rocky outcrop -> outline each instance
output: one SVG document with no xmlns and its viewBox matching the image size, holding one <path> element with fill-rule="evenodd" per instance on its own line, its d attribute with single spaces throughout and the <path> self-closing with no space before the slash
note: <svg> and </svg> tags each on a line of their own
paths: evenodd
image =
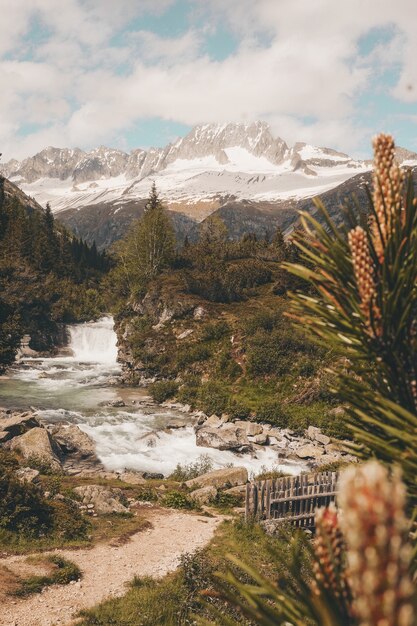
<svg viewBox="0 0 417 626">
<path fill-rule="evenodd" d="M 116 488 L 110 489 L 100 485 L 91 484 L 74 488 L 74 491 L 80 499 L 81 503 L 81 506 L 98 514 L 121 513 L 127 513 L 128 511 L 127 503 L 121 490 Z"/>
<path fill-rule="evenodd" d="M 91 438 L 77 426 L 73 424 L 42 424 L 34 411 L 16 412 L 0 409 L 0 445 L 12 450 L 18 451 L 28 462 L 29 467 L 31 460 L 36 468 L 40 463 L 50 467 L 53 471 L 71 474 L 81 474 L 91 472 L 97 473 L 103 472 L 104 468 L 95 453 L 95 445 Z"/>
<path fill-rule="evenodd" d="M 215 499 L 217 495 L 217 488 L 211 485 L 209 485 L 200 488 L 190 493 L 190 499 L 191 499 L 200 505 L 208 504 Z"/>
<path fill-rule="evenodd" d="M 198 487 L 200 488 L 210 486 L 219 489 L 229 488 L 235 486 L 246 484 L 248 480 L 248 473 L 246 468 L 242 467 L 232 467 L 223 469 L 215 470 L 202 475 L 190 480 L 185 483 L 187 487 Z"/>
<path fill-rule="evenodd" d="M 61 471 L 62 467 L 59 456 L 59 449 L 45 428 L 41 427 L 35 427 L 21 435 L 15 437 L 10 441 L 9 448 L 12 450 L 18 450 L 23 457 L 29 461 L 39 462 L 48 466 L 55 472 Z"/>
</svg>

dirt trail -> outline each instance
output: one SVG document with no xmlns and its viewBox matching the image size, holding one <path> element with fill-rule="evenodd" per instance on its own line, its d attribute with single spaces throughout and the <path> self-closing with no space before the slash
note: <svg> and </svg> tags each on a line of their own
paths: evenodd
<svg viewBox="0 0 417 626">
<path fill-rule="evenodd" d="M 100 544 L 90 549 L 70 550 L 57 550 L 53 552 L 60 554 L 77 564 L 83 573 L 82 581 L 73 584 L 49 587 L 44 592 L 25 599 L 9 598 L 0 607 L 0 626 L 48 626 L 57 625 L 66 626 L 71 623 L 78 610 L 91 607 L 107 598 L 123 595 L 126 590 L 126 583 L 130 581 L 134 575 L 143 576 L 161 577 L 177 567 L 182 554 L 196 550 L 209 542 L 221 518 L 209 518 L 175 511 L 155 513 L 150 519 L 154 527 L 133 535 L 129 542 L 122 545 Z M 9 566 L 27 557 L 15 556 L 0 559 L 0 566 Z"/>
</svg>

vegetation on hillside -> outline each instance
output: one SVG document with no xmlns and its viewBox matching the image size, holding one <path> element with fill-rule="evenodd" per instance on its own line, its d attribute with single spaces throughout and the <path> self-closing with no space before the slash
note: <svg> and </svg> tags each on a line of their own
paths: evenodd
<svg viewBox="0 0 417 626">
<path fill-rule="evenodd" d="M 114 308 L 120 330 L 138 368 L 138 377 L 157 377 L 157 382 L 150 386 L 150 391 L 157 402 L 176 397 L 180 401 L 211 414 L 227 412 L 233 416 L 245 419 L 250 416 L 300 430 L 313 423 L 322 427 L 329 433 L 343 434 L 343 426 L 332 412 L 326 387 L 328 380 L 325 367 L 336 355 L 309 337 L 300 329 L 294 330 L 285 315 L 288 308 L 287 291 L 291 289 L 308 289 L 305 281 L 291 275 L 282 267 L 285 261 L 297 261 L 299 253 L 292 241 L 285 241 L 281 230 L 260 240 L 252 234 L 246 234 L 238 241 L 229 241 L 224 223 L 216 216 L 205 220 L 198 242 L 191 244 L 186 240 L 183 246 L 174 250 L 170 244 L 163 261 L 151 279 L 142 255 L 138 254 L 137 237 L 147 240 L 151 231 L 149 223 L 156 205 L 158 215 L 164 210 L 152 189 L 148 211 L 116 249 L 118 263 L 107 279 L 118 299 Z M 158 217 L 159 231 L 163 240 L 171 242 L 169 219 L 166 215 L 164 220 Z M 136 382 L 133 368 L 130 382 Z"/>
<path fill-rule="evenodd" d="M 89 246 L 56 223 L 49 207 L 44 210 L 24 206 L 17 194 L 6 194 L 4 189 L 5 179 L 0 176 L 0 371 L 13 361 L 21 338 L 25 333 L 32 337 L 31 347 L 40 350 L 52 349 L 57 337 L 58 330 L 57 323 L 85 321 L 99 315 L 103 307 L 97 287 L 101 278 L 108 269 L 109 261 L 105 254 L 98 252 L 95 245 Z"/>
</svg>

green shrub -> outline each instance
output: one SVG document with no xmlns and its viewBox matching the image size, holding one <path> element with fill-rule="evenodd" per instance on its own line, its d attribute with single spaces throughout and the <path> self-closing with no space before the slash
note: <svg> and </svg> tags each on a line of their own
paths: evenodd
<svg viewBox="0 0 417 626">
<path fill-rule="evenodd" d="M 193 408 L 196 404 L 197 398 L 198 398 L 200 386 L 192 386 L 185 384 L 180 387 L 177 396 L 178 401 L 183 404 L 188 404 Z"/>
<path fill-rule="evenodd" d="M 217 369 L 223 376 L 232 381 L 236 380 L 242 373 L 242 367 L 235 361 L 229 350 L 221 352 L 217 360 Z"/>
<path fill-rule="evenodd" d="M 210 358 L 211 352 L 208 346 L 203 345 L 198 343 L 187 346 L 178 351 L 177 360 L 177 364 L 180 369 L 184 368 L 194 363 L 204 361 Z"/>
<path fill-rule="evenodd" d="M 219 340 L 226 336 L 230 334 L 231 330 L 227 322 L 223 320 L 219 320 L 221 321 L 207 322 L 203 327 L 201 333 L 201 337 L 202 341 Z"/>
<path fill-rule="evenodd" d="M 66 499 L 64 501 L 54 500 L 50 502 L 52 521 L 52 530 L 54 535 L 65 541 L 70 541 L 78 539 L 86 539 L 91 527 L 89 520 L 82 515 L 76 503 Z"/>
<path fill-rule="evenodd" d="M 209 415 L 215 414 L 220 415 L 225 411 L 228 404 L 229 398 L 228 394 L 220 384 L 210 381 L 209 382 L 202 384 L 199 390 L 198 399 L 204 412 Z"/>
<path fill-rule="evenodd" d="M 290 420 L 289 416 L 284 412 L 282 408 L 282 404 L 278 401 L 273 400 L 271 401 L 267 401 L 260 405 L 256 413 L 256 417 L 258 421 L 264 421 L 274 425 L 280 428 L 286 428 L 289 426 Z"/>
<path fill-rule="evenodd" d="M 229 401 L 227 406 L 226 411 L 233 419 L 241 419 L 243 420 L 248 418 L 251 413 L 251 409 L 247 405 L 242 402 L 238 400 L 233 399 Z"/>
<path fill-rule="evenodd" d="M 186 494 L 182 492 L 173 490 L 167 493 L 162 499 L 162 504 L 167 507 L 171 508 L 180 509 L 186 509 L 190 510 L 197 507 L 196 506 L 195 502 Z"/>
<path fill-rule="evenodd" d="M 155 402 L 161 403 L 175 396 L 178 390 L 178 384 L 174 381 L 158 381 L 152 384 L 148 387 L 150 394 Z"/>
<path fill-rule="evenodd" d="M 226 492 L 219 491 L 214 501 L 215 506 L 221 509 L 228 509 L 240 506 L 242 502 L 243 497 L 236 495 L 230 494 L 224 493 Z"/>
<path fill-rule="evenodd" d="M 140 487 L 140 488 L 137 495 L 138 499 L 142 501 L 153 502 L 158 500 L 158 496 L 156 491 L 154 488 L 144 485 L 146 486 Z"/>
<path fill-rule="evenodd" d="M 172 474 L 170 475 L 170 479 L 180 482 L 184 482 L 192 479 L 211 471 L 213 468 L 213 462 L 207 454 L 203 454 L 194 462 L 188 464 L 180 465 L 182 464 L 177 464 L 176 468 Z"/>
</svg>

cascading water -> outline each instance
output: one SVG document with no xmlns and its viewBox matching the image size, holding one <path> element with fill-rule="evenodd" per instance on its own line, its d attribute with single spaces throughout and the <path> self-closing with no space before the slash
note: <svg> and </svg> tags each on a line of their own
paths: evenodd
<svg viewBox="0 0 417 626">
<path fill-rule="evenodd" d="M 112 317 L 104 317 L 95 322 L 68 326 L 69 346 L 73 356 L 62 355 L 46 358 L 28 358 L 19 364 L 8 379 L 0 380 L 0 405 L 25 408 L 36 405 L 40 418 L 46 422 L 75 423 L 94 440 L 98 456 L 108 469 L 130 468 L 170 474 L 178 463 L 189 463 L 198 459 L 202 453 L 211 458 L 216 468 L 230 463 L 247 466 L 248 470 L 257 471 L 265 467 L 270 468 L 278 464 L 278 454 L 271 449 L 259 450 L 255 457 L 249 454 L 237 456 L 232 452 L 196 446 L 195 432 L 192 426 L 168 431 L 166 426 L 175 414 L 172 410 L 150 404 L 142 397 L 147 393 L 139 389 L 129 389 L 118 385 L 117 377 L 121 370 L 117 360 L 117 340 Z M 300 466 L 286 467 L 287 471 L 299 472 Z"/>
<path fill-rule="evenodd" d="M 114 328 L 114 321 L 112 317 L 103 317 L 99 321 L 67 326 L 70 338 L 69 346 L 73 352 L 74 359 L 78 361 L 111 364 L 115 364 L 117 360 L 117 337 Z"/>
</svg>

